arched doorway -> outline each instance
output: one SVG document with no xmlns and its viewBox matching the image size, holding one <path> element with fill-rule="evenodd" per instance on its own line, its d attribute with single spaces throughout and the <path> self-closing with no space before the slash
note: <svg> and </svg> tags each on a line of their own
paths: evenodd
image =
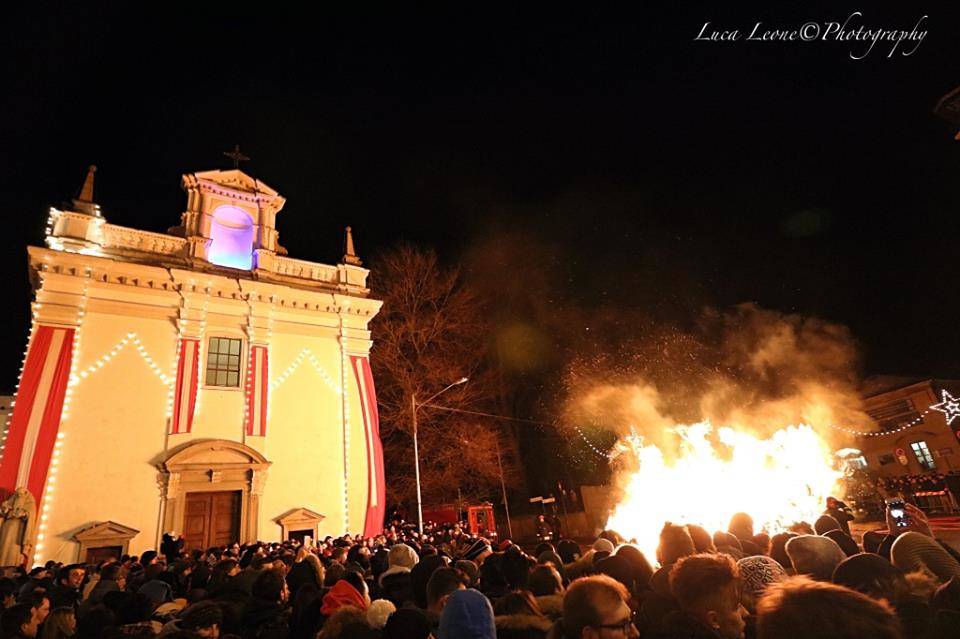
<svg viewBox="0 0 960 639">
<path fill-rule="evenodd" d="M 191 547 L 222 545 L 235 541 L 243 543 L 256 541 L 258 536 L 259 506 L 270 462 L 255 450 L 241 443 L 227 440 L 202 440 L 189 443 L 169 452 L 165 460 L 158 464 L 158 482 L 161 492 L 163 532 L 176 531 L 182 534 Z"/>
</svg>

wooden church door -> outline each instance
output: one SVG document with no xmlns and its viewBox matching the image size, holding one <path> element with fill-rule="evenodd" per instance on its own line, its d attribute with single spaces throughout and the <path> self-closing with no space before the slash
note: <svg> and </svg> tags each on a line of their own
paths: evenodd
<svg viewBox="0 0 960 639">
<path fill-rule="evenodd" d="M 239 528 L 241 497 L 241 491 L 227 491 L 223 492 L 206 492 L 190 493 L 186 494 L 183 537 L 185 542 L 184 549 L 200 548 L 205 549 L 214 546 L 223 546 L 239 540 Z"/>
</svg>

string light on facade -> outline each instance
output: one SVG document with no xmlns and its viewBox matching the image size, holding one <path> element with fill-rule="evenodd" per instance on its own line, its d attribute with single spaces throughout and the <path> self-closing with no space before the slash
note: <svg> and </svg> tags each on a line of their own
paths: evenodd
<svg viewBox="0 0 960 639">
<path fill-rule="evenodd" d="M 88 267 L 85 272 L 85 277 L 80 302 L 78 306 L 71 350 L 70 369 L 61 412 L 59 427 L 56 437 L 46 480 L 40 502 L 40 518 L 37 539 L 34 549 L 34 563 L 39 563 L 42 558 L 43 542 L 56 487 L 56 481 L 65 433 L 69 421 L 70 407 L 74 389 L 81 379 L 76 373 L 83 327 L 89 295 L 89 286 L 92 270 Z"/>
<path fill-rule="evenodd" d="M 861 431 L 832 424 L 827 424 L 830 428 L 856 436 L 861 437 L 879 437 L 899 433 L 907 430 L 923 422 L 926 415 L 930 413 L 930 409 L 936 409 L 932 406 L 925 410 L 919 415 L 913 419 L 900 425 L 898 428 L 889 430 L 879 431 Z"/>
<path fill-rule="evenodd" d="M 164 385 L 173 385 L 175 378 L 167 375 L 160 367 L 145 348 L 137 334 L 131 332 L 119 341 L 116 345 L 86 368 L 75 375 L 71 373 L 71 383 L 76 384 L 99 371 L 108 363 L 118 356 L 128 345 L 132 345 L 150 369 L 160 380 Z"/>
<path fill-rule="evenodd" d="M 340 395 L 341 389 L 327 371 L 322 366 L 319 361 L 309 348 L 305 347 L 287 368 L 271 382 L 269 387 L 271 391 L 275 390 L 281 386 L 299 367 L 306 359 L 319 374 L 325 383 L 335 394 Z"/>
<path fill-rule="evenodd" d="M 340 392 L 343 418 L 344 448 L 344 462 L 343 485 L 344 507 L 344 532 L 349 533 L 349 496 L 348 492 L 349 482 L 349 455 L 350 433 L 350 413 L 349 398 L 346 392 Z M 347 389 L 347 356 L 343 342 L 342 325 L 342 317 L 341 319 L 341 334 L 340 339 L 341 361 L 341 389 Z"/>
</svg>

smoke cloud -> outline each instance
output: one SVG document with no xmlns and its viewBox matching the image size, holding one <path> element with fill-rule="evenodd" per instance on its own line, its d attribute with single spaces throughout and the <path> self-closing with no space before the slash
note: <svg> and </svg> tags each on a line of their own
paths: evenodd
<svg viewBox="0 0 960 639">
<path fill-rule="evenodd" d="M 564 413 L 569 423 L 585 424 L 626 435 L 632 429 L 666 452 L 675 449 L 679 439 L 669 430 L 679 424 L 709 420 L 716 426 L 727 425 L 765 437 L 786 425 L 806 423 L 839 447 L 847 437 L 829 425 L 863 428 L 870 418 L 863 412 L 857 388 L 858 353 L 855 342 L 846 327 L 823 320 L 778 312 L 744 303 L 728 311 L 705 310 L 695 328 L 689 331 L 661 327 L 622 344 L 617 352 L 575 360 L 568 370 Z"/>
</svg>

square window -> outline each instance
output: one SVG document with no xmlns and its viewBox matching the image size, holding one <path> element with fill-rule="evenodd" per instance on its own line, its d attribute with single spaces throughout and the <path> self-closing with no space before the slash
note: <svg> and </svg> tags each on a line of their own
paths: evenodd
<svg viewBox="0 0 960 639">
<path fill-rule="evenodd" d="M 206 384 L 212 386 L 239 387 L 241 363 L 242 340 L 238 339 L 218 337 L 210 337 L 206 364 Z"/>
<path fill-rule="evenodd" d="M 911 443 L 911 448 L 917 460 L 924 469 L 932 471 L 936 469 L 936 464 L 930 451 L 925 441 Z"/>
</svg>

